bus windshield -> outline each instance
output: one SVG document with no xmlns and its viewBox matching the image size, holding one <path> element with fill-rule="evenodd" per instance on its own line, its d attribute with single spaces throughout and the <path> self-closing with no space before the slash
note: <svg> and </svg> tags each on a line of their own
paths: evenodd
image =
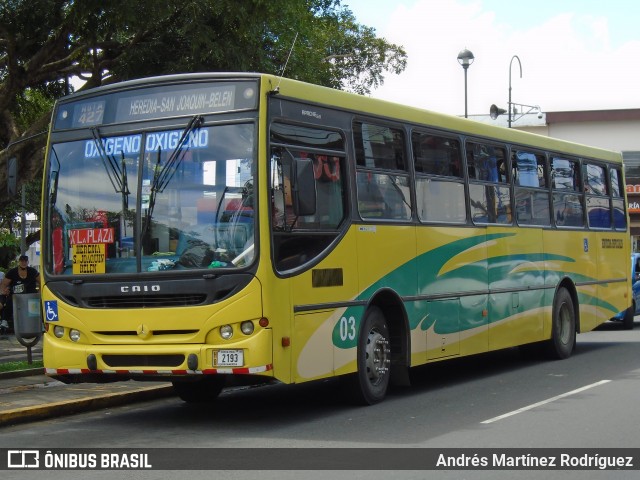
<svg viewBox="0 0 640 480">
<path fill-rule="evenodd" d="M 51 145 L 45 210 L 51 242 L 45 266 L 50 274 L 115 274 L 215 268 L 237 268 L 249 264 L 254 259 L 254 199 L 253 192 L 255 165 L 254 124 L 248 123 L 201 127 L 201 117 L 195 115 L 184 129 L 162 130 L 115 136 L 102 135 L 97 126 L 90 130 L 90 137 L 74 141 L 55 143 Z"/>
</svg>

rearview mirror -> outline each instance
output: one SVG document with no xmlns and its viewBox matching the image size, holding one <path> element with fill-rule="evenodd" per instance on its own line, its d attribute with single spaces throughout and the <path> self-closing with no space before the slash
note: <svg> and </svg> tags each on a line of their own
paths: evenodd
<svg viewBox="0 0 640 480">
<path fill-rule="evenodd" d="M 292 179 L 293 181 L 291 186 L 293 203 L 294 215 L 299 216 L 313 215 L 316 211 L 316 187 L 312 160 L 308 158 L 296 158 L 292 165 Z"/>
</svg>

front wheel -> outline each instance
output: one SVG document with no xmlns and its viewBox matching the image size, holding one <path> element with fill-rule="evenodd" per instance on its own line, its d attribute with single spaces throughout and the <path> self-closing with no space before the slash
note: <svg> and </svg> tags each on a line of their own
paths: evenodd
<svg viewBox="0 0 640 480">
<path fill-rule="evenodd" d="M 371 405 L 382 401 L 386 394 L 390 378 L 391 352 L 388 328 L 383 312 L 377 307 L 371 307 L 366 314 L 360 331 L 357 349 L 357 373 L 349 379 L 352 398 L 358 403 Z"/>
<path fill-rule="evenodd" d="M 569 357 L 575 348 L 576 336 L 576 321 L 575 308 L 572 297 L 565 288 L 561 288 L 557 291 L 553 306 L 552 330 L 551 339 L 547 341 L 546 348 L 549 357 L 553 359 L 564 359 Z"/>
</svg>

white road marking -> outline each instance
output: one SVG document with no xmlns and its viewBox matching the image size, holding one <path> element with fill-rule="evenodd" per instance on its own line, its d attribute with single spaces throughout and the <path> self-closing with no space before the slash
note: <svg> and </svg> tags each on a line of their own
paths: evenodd
<svg viewBox="0 0 640 480">
<path fill-rule="evenodd" d="M 548 399 L 530 405 L 513 411 L 487 420 L 481 422 L 479 423 L 485 424 L 489 424 L 503 419 L 541 406 L 550 403 L 559 399 L 564 398 L 607 383 L 612 380 L 601 380 L 601 381 L 582 387 Z"/>
</svg>

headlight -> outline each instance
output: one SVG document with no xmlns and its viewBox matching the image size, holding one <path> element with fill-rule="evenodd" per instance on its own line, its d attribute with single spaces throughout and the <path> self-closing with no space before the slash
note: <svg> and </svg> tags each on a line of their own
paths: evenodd
<svg viewBox="0 0 640 480">
<path fill-rule="evenodd" d="M 80 338 L 80 331 L 79 331 L 75 329 L 71 329 L 69 333 L 69 335 L 70 339 L 74 342 L 78 342 Z"/>
<path fill-rule="evenodd" d="M 62 326 L 56 325 L 53 332 L 56 337 L 58 338 L 62 338 L 64 334 L 64 329 Z"/>
<path fill-rule="evenodd" d="M 241 323 L 241 330 L 243 334 L 247 335 L 251 335 L 254 331 L 254 325 L 252 321 L 245 321 Z"/>
<path fill-rule="evenodd" d="M 220 327 L 220 334 L 223 339 L 230 339 L 233 335 L 233 328 L 229 325 L 224 325 Z"/>
</svg>

